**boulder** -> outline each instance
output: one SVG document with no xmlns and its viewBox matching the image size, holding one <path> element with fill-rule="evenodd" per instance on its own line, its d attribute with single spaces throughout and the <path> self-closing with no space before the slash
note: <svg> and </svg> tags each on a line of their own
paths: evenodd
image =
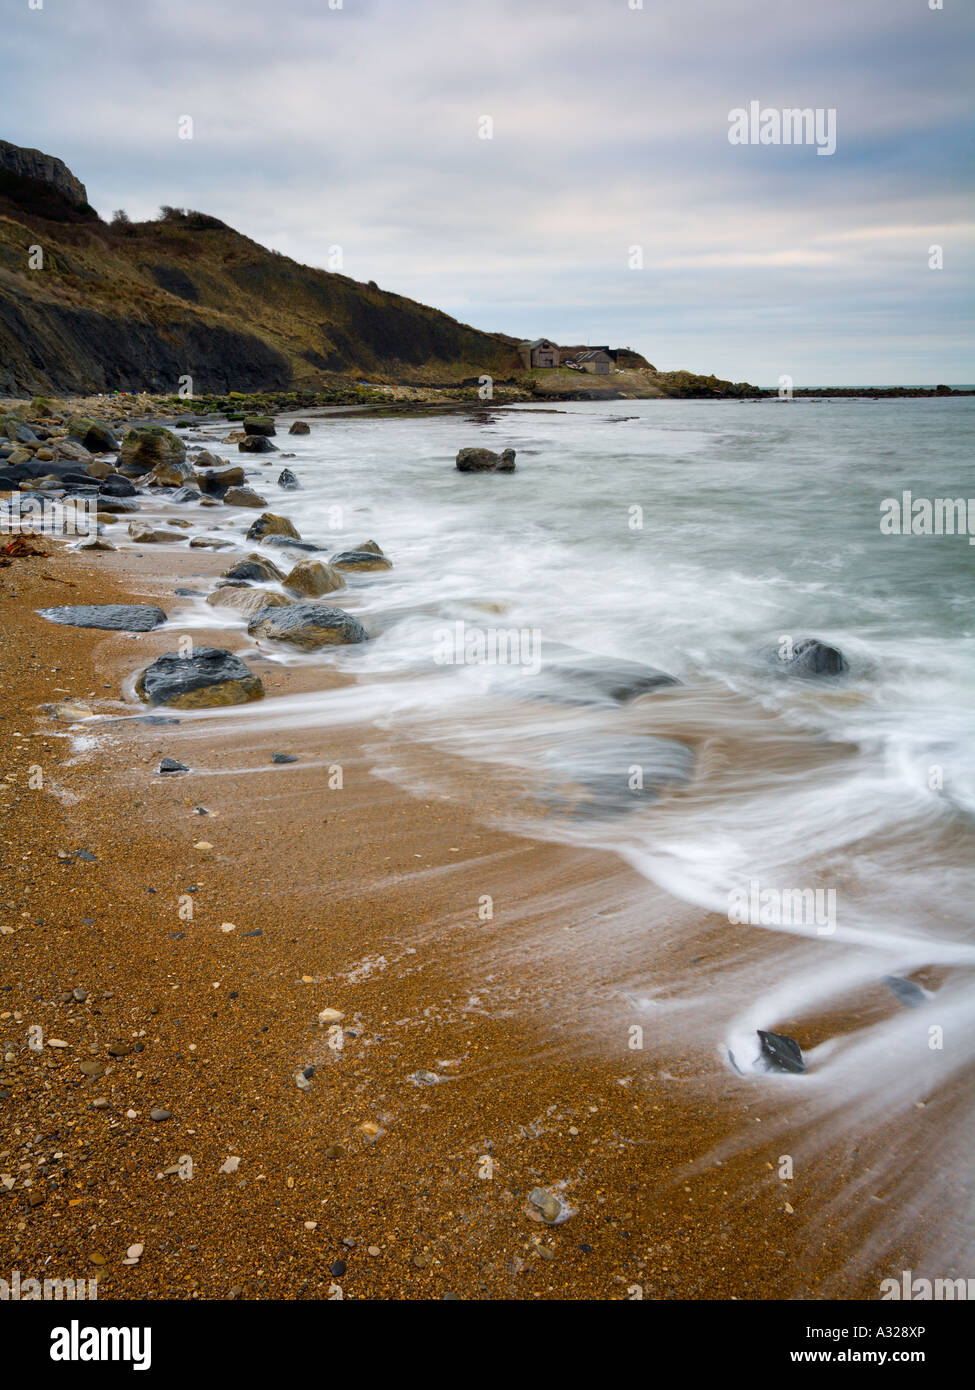
<svg viewBox="0 0 975 1390">
<path fill-rule="evenodd" d="M 282 535 L 296 540 L 300 540 L 300 534 L 291 521 L 285 518 L 266 511 L 262 516 L 253 522 L 247 532 L 247 538 L 253 540 L 261 540 L 268 535 Z"/>
<path fill-rule="evenodd" d="M 332 557 L 330 563 L 335 569 L 359 572 L 387 570 L 392 568 L 392 562 L 384 555 L 365 550 L 353 550 L 340 553 Z"/>
<path fill-rule="evenodd" d="M 281 570 L 270 560 L 256 553 L 252 553 L 225 572 L 223 578 L 261 582 L 283 582 L 285 576 Z"/>
<path fill-rule="evenodd" d="M 799 675 L 814 677 L 826 676 L 831 677 L 839 675 L 848 670 L 848 664 L 839 650 L 812 638 L 802 638 L 792 645 L 790 655 L 783 655 L 781 647 L 776 650 L 774 657 L 782 666 Z"/>
<path fill-rule="evenodd" d="M 806 1067 L 799 1044 L 793 1038 L 767 1031 L 757 1030 L 761 1048 L 761 1055 L 765 1062 L 767 1070 L 795 1073 L 805 1072 Z"/>
<path fill-rule="evenodd" d="M 192 459 L 193 467 L 197 470 L 219 469 L 228 466 L 228 461 L 219 457 L 208 450 L 202 450 Z M 241 469 L 241 477 L 243 476 Z"/>
<path fill-rule="evenodd" d="M 240 659 L 228 651 L 198 646 L 185 656 L 175 652 L 162 655 L 140 674 L 135 688 L 140 698 L 151 704 L 183 708 L 195 708 L 233 705 L 252 701 L 263 697 L 263 686 L 260 678 L 254 675 Z"/>
<path fill-rule="evenodd" d="M 303 597 L 316 598 L 344 587 L 344 581 L 340 573 L 328 564 L 319 560 L 308 559 L 298 562 L 284 580 L 285 587 L 290 591 Z"/>
<path fill-rule="evenodd" d="M 146 480 L 147 486 L 180 488 L 192 475 L 192 469 L 187 461 L 173 459 L 163 461 L 155 465 Z"/>
<path fill-rule="evenodd" d="M 62 606 L 39 610 L 40 614 L 50 621 L 65 625 L 114 631 L 148 632 L 166 621 L 166 614 L 161 608 L 149 605 L 110 605 L 97 605 Z"/>
<path fill-rule="evenodd" d="M 155 529 L 145 522 L 134 522 L 129 522 L 128 531 L 129 535 L 135 544 L 144 544 L 167 543 L 175 541 L 177 538 L 170 532 Z"/>
<path fill-rule="evenodd" d="M 131 428 L 122 442 L 121 449 L 122 471 L 136 475 L 149 473 L 160 464 L 174 462 L 180 463 L 185 460 L 186 452 L 185 444 L 176 434 L 162 426 L 139 426 Z"/>
<path fill-rule="evenodd" d="M 243 423 L 244 431 L 246 436 L 259 437 L 269 437 L 277 434 L 273 418 L 269 416 L 248 416 Z"/>
<path fill-rule="evenodd" d="M 70 439 L 59 439 L 54 442 L 54 448 L 58 461 L 64 460 L 72 462 L 90 464 L 93 458 L 92 453 L 78 441 Z"/>
<path fill-rule="evenodd" d="M 294 473 L 290 469 L 284 468 L 278 477 L 277 482 L 280 487 L 287 490 L 299 490 L 300 484 Z"/>
<path fill-rule="evenodd" d="M 249 434 L 238 441 L 238 452 L 257 453 L 268 453 L 277 451 L 276 446 L 265 435 Z"/>
<path fill-rule="evenodd" d="M 184 504 L 192 504 L 201 502 L 201 493 L 197 488 L 190 486 L 182 486 L 175 492 L 170 500 L 175 503 Z"/>
<path fill-rule="evenodd" d="M 230 608 L 249 618 L 264 609 L 287 606 L 292 602 L 286 597 L 268 589 L 228 584 L 221 585 L 208 595 L 206 601 L 211 606 Z"/>
<path fill-rule="evenodd" d="M 306 421 L 297 420 L 293 422 L 288 431 L 289 435 L 306 435 L 310 434 L 310 427 Z"/>
<path fill-rule="evenodd" d="M 118 452 L 120 446 L 115 434 L 105 422 L 92 417 L 76 415 L 68 420 L 68 433 L 70 438 L 76 440 L 92 453 Z"/>
<path fill-rule="evenodd" d="M 368 634 L 356 618 L 340 609 L 313 603 L 300 603 L 284 607 L 270 607 L 262 609 L 252 617 L 248 625 L 248 633 L 253 636 L 281 642 L 302 650 L 313 650 L 324 646 L 357 643 L 367 640 Z"/>
<path fill-rule="evenodd" d="M 189 542 L 190 548 L 206 548 L 215 550 L 229 548 L 233 547 L 235 543 L 231 540 L 213 536 L 196 535 Z"/>
<path fill-rule="evenodd" d="M 100 481 L 116 476 L 113 465 L 103 459 L 94 459 L 87 466 L 87 472 L 89 477 Z M 46 450 L 38 450 L 34 457 L 39 459 L 48 455 L 53 459 L 54 455 Z"/>
<path fill-rule="evenodd" d="M 323 553 L 324 547 L 309 542 L 297 540 L 288 536 L 277 534 L 270 534 L 260 538 L 262 544 L 279 548 L 289 548 L 295 551 L 314 553 Z"/>
<path fill-rule="evenodd" d="M 194 480 L 204 493 L 214 496 L 223 496 L 228 488 L 243 485 L 245 480 L 245 474 L 242 466 L 225 464 L 221 466 L 208 468 L 194 475 Z"/>
<path fill-rule="evenodd" d="M 267 500 L 250 488 L 234 486 L 227 489 L 223 497 L 224 505 L 258 509 L 268 505 Z"/>
<path fill-rule="evenodd" d="M 456 467 L 458 471 L 469 472 L 501 471 L 508 472 L 515 470 L 515 451 L 509 448 L 499 454 L 484 448 L 469 447 L 461 449 L 456 456 Z"/>
<path fill-rule="evenodd" d="M 616 658 L 610 658 L 559 644 L 546 644 L 542 662 L 542 691 L 556 700 L 566 703 L 623 702 L 642 694 L 666 688 L 678 686 L 682 683 L 672 676 L 651 666 Z"/>
<path fill-rule="evenodd" d="M 113 551 L 118 548 L 109 541 L 99 536 L 96 536 L 91 539 L 79 544 L 76 549 L 84 551 Z"/>
<path fill-rule="evenodd" d="M 134 497 L 138 491 L 131 480 L 119 474 L 115 474 L 102 480 L 99 490 L 102 496 L 123 497 Z"/>
<path fill-rule="evenodd" d="M 134 498 L 122 497 L 111 495 L 97 494 L 96 499 L 96 510 L 106 513 L 115 515 L 137 513 L 140 508 L 139 502 Z"/>
</svg>

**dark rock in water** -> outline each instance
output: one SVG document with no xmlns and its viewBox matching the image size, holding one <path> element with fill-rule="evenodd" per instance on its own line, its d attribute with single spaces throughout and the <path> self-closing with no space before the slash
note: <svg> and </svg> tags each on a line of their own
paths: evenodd
<svg viewBox="0 0 975 1390">
<path fill-rule="evenodd" d="M 487 449 L 475 447 L 460 449 L 456 457 L 456 469 L 462 472 L 515 471 L 515 451 L 509 448 L 499 454 Z"/>
<path fill-rule="evenodd" d="M 836 676 L 848 670 L 848 664 L 839 650 L 811 638 L 803 638 L 792 644 L 791 655 L 783 655 L 781 648 L 776 650 L 774 659 L 781 665 L 798 674 L 809 676 Z"/>
<path fill-rule="evenodd" d="M 138 490 L 130 479 L 120 474 L 114 474 L 101 481 L 99 490 L 102 495 L 120 498 L 134 497 Z"/>
<path fill-rule="evenodd" d="M 158 770 L 159 774 L 171 774 L 189 771 L 189 768 L 184 764 L 170 757 L 164 757 L 161 761 Z"/>
<path fill-rule="evenodd" d="M 251 416 L 246 418 L 243 425 L 246 435 L 256 437 L 266 437 L 275 435 L 276 431 L 273 418 L 268 416 Z"/>
<path fill-rule="evenodd" d="M 263 435 L 249 434 L 238 442 L 238 448 L 239 452 L 259 453 L 277 452 L 277 446 L 272 443 L 270 439 Z"/>
<path fill-rule="evenodd" d="M 674 677 L 651 666 L 623 659 L 602 656 L 560 645 L 546 644 L 542 658 L 541 692 L 567 703 L 588 703 L 601 700 L 622 702 L 651 691 L 681 686 L 681 682 Z"/>
<path fill-rule="evenodd" d="M 293 422 L 288 432 L 291 435 L 306 435 L 310 433 L 310 426 L 304 421 L 298 420 Z"/>
<path fill-rule="evenodd" d="M 927 996 L 924 990 L 914 982 L 904 978 L 892 975 L 883 977 L 883 981 L 901 1003 L 908 1007 L 918 1007 L 927 1002 Z"/>
<path fill-rule="evenodd" d="M 280 474 L 277 480 L 278 485 L 283 488 L 289 490 L 299 490 L 300 484 L 295 474 L 289 469 L 285 467 Z"/>
<path fill-rule="evenodd" d="M 41 615 L 53 622 L 67 625 L 105 630 L 144 632 L 150 631 L 166 621 L 166 614 L 161 608 L 149 605 L 83 605 L 57 607 L 40 610 Z"/>
<path fill-rule="evenodd" d="M 176 718 L 152 715 L 137 716 L 135 722 L 146 725 L 158 726 L 167 725 L 178 725 L 181 721 Z"/>
<path fill-rule="evenodd" d="M 222 577 L 229 580 L 237 580 L 257 582 L 283 582 L 285 575 L 272 561 L 258 554 L 253 553 L 227 570 Z"/>
<path fill-rule="evenodd" d="M 791 1073 L 804 1073 L 806 1068 L 801 1049 L 798 1043 L 787 1036 L 761 1030 L 757 1030 L 761 1046 L 761 1054 L 766 1059 L 768 1069 Z"/>
<path fill-rule="evenodd" d="M 297 540 L 289 536 L 277 534 L 261 535 L 260 542 L 264 545 L 279 547 L 285 547 L 296 550 L 315 553 L 321 553 L 326 548 L 309 542 Z"/>
<path fill-rule="evenodd" d="M 110 494 L 106 496 L 100 493 L 96 494 L 97 510 L 111 514 L 126 514 L 138 512 L 140 508 L 138 500 L 132 497 Z"/>
<path fill-rule="evenodd" d="M 602 816 L 624 814 L 652 804 L 666 787 L 686 785 L 693 778 L 694 754 L 688 746 L 675 740 L 640 734 L 619 734 L 580 739 L 576 736 L 565 737 L 547 748 L 543 760 L 548 772 L 544 799 L 561 811 L 573 814 Z"/>
<path fill-rule="evenodd" d="M 258 509 L 268 505 L 267 499 L 249 487 L 234 486 L 227 489 L 222 497 L 225 505 Z"/>
<path fill-rule="evenodd" d="M 175 652 L 162 655 L 140 674 L 136 684 L 137 693 L 150 703 L 186 708 L 233 705 L 259 699 L 264 694 L 262 683 L 238 657 L 225 650 L 197 646 L 186 657 Z"/>
<path fill-rule="evenodd" d="M 227 464 L 219 466 L 208 467 L 194 476 L 202 491 L 211 496 L 222 497 L 229 487 L 243 486 L 245 479 L 244 469 L 240 466 Z M 202 454 L 196 462 L 202 461 Z"/>
<path fill-rule="evenodd" d="M 201 501 L 201 492 L 196 488 L 189 486 L 183 486 L 174 493 L 171 499 L 173 502 L 182 504 L 195 503 Z"/>
<path fill-rule="evenodd" d="M 285 643 L 303 650 L 313 650 L 324 646 L 359 643 L 367 640 L 368 634 L 357 619 L 343 610 L 316 603 L 299 603 L 283 607 L 270 607 L 262 609 L 250 620 L 247 631 L 251 635 Z"/>
<path fill-rule="evenodd" d="M 342 552 L 332 557 L 330 563 L 334 569 L 347 571 L 364 572 L 392 569 L 392 563 L 386 556 L 372 551 L 360 550 Z"/>
<path fill-rule="evenodd" d="M 19 490 L 21 482 L 27 480 L 28 474 L 24 465 L 19 465 L 14 467 L 0 468 L 0 490 L 8 491 L 15 491 Z"/>
<path fill-rule="evenodd" d="M 289 764 L 298 762 L 298 758 L 294 755 L 286 753 L 277 752 L 272 754 L 271 758 L 271 762 L 275 764 Z"/>
<path fill-rule="evenodd" d="M 202 591 L 201 591 L 181 587 L 174 590 L 174 595 L 182 597 L 202 597 L 203 595 Z"/>
</svg>

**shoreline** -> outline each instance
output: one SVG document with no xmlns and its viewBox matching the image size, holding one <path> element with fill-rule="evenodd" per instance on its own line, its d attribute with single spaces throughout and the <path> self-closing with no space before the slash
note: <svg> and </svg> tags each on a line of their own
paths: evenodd
<svg viewBox="0 0 975 1390">
<path fill-rule="evenodd" d="M 578 939 L 605 911 L 638 912 L 675 940 L 702 918 L 607 855 L 486 829 L 484 806 L 413 795 L 376 777 L 359 729 L 305 730 L 296 765 L 269 764 L 283 739 L 223 710 L 216 722 L 173 710 L 181 725 L 53 723 L 36 711 L 48 699 L 88 701 L 114 719 L 138 712 L 123 694 L 136 671 L 174 643 L 171 629 L 136 636 L 54 626 L 34 611 L 53 602 L 160 601 L 168 610 L 175 574 L 217 575 L 225 562 L 207 551 L 68 553 L 41 542 L 49 557 L 15 560 L 0 575 L 7 603 L 3 706 L 11 803 L 4 894 L 17 907 L 6 935 L 0 1030 L 13 1058 L 0 1072 L 4 1111 L 23 1138 L 0 1149 L 14 1220 L 8 1262 L 27 1276 L 53 1248 L 71 1269 L 99 1274 L 101 1298 L 320 1298 L 337 1284 L 345 1298 L 578 1298 L 695 1298 L 872 1297 L 893 1268 L 918 1268 L 913 1242 L 868 1268 L 850 1268 L 852 1234 L 828 1237 L 830 1206 L 863 1161 L 837 1151 L 827 1184 L 819 1170 L 780 1181 L 775 1089 L 715 1071 L 708 1043 L 697 1056 L 659 1041 L 634 1055 L 594 958 L 584 981 L 561 967 L 559 942 Z M 263 662 L 249 652 L 271 698 L 322 685 L 322 671 Z M 526 1195 L 538 1186 L 557 1192 L 574 1213 L 554 1226 L 532 1220 Z M 316 1017 L 325 1007 L 341 1010 L 349 1037 L 337 1054 Z M 185 752 L 190 774 L 156 777 L 159 757 Z M 36 1022 L 62 1046 L 31 1052 L 26 1030 Z M 338 762 L 347 773 L 341 794 L 322 789 L 322 770 Z M 479 922 L 475 905 L 488 892 L 500 909 L 490 925 Z M 715 967 L 736 944 L 715 924 Z M 881 1202 L 861 1215 L 869 1230 L 884 1219 Z M 146 1246 L 136 1265 L 121 1263 L 133 1243 Z M 678 944 L 666 956 L 675 972 L 686 967 Z M 45 788 L 24 786 L 39 760 Z M 239 648 L 238 635 L 221 630 L 217 645 Z M 756 1121 L 770 1131 L 757 1142 L 746 1138 Z M 294 1078 L 314 1065 L 305 1089 Z M 188 1154 L 194 1177 L 179 1176 Z"/>
</svg>

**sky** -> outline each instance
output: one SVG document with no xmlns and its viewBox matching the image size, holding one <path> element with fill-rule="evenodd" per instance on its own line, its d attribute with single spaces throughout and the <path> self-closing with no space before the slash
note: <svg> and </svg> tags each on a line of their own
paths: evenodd
<svg viewBox="0 0 975 1390">
<path fill-rule="evenodd" d="M 770 387 L 788 375 L 796 386 L 975 382 L 975 208 L 973 202 L 975 8 L 970 1 L 882 0 L 410 0 L 0 0 L 0 137 L 59 156 L 87 186 L 90 201 L 105 218 L 119 207 L 141 220 L 165 204 L 202 210 L 303 263 L 330 268 L 436 306 L 477 328 L 531 338 L 633 347 L 662 371 L 682 368 Z M 835 121 L 835 152 L 820 155 L 816 143 L 731 143 L 732 111 L 809 109 Z"/>
</svg>

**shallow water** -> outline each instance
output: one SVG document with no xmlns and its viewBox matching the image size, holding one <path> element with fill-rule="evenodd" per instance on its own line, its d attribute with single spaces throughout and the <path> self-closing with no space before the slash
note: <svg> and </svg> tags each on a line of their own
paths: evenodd
<svg viewBox="0 0 975 1390">
<path fill-rule="evenodd" d="M 392 572 L 351 576 L 348 589 L 325 599 L 356 614 L 375 638 L 365 647 L 275 658 L 353 672 L 359 683 L 208 717 L 241 717 L 296 731 L 304 725 L 361 721 L 390 750 L 404 737 L 435 746 L 455 769 L 430 785 L 392 755 L 377 770 L 419 793 L 467 794 L 475 766 L 511 792 L 506 824 L 567 842 L 610 849 L 668 893 L 726 921 L 735 895 L 746 902 L 740 954 L 719 998 L 688 985 L 671 1007 L 670 1036 L 709 1036 L 716 1068 L 737 1069 L 822 1116 L 821 1145 L 925 1106 L 966 1078 L 975 1057 L 975 947 L 969 913 L 975 894 L 975 612 L 968 536 L 882 535 L 881 502 L 888 497 L 967 497 L 975 493 L 975 400 L 954 401 L 632 402 L 564 404 L 422 419 L 318 419 L 310 436 L 277 436 L 281 452 L 251 480 L 310 539 L 335 552 L 374 537 L 394 562 Z M 585 681 L 586 658 L 581 653 L 649 665 L 682 682 L 623 703 Z M 809 680 L 785 673 L 768 652 L 810 634 L 841 649 L 851 668 L 842 678 Z M 818 1020 L 803 1076 L 761 1074 L 756 1029 L 801 1030 L 804 1020 Z M 972 1133 L 971 1106 L 954 1104 L 929 1160 L 936 1172 L 963 1153 Z M 516 448 L 515 474 L 461 475 L 452 466 L 458 447 Z M 647 979 L 653 975 L 652 926 L 624 917 L 606 920 L 602 945 L 611 955 L 615 934 L 646 932 Z M 756 915 L 754 892 L 805 893 L 803 921 L 784 921 L 774 898 Z M 178 616 L 179 626 L 243 626 L 234 614 L 197 603 Z M 830 1037 L 821 1021 L 856 1009 L 869 1001 L 870 1020 Z M 882 979 L 914 975 L 926 989 L 911 1008 Z M 282 465 L 297 472 L 303 490 L 284 493 L 273 483 Z M 969 1197 L 954 1222 L 959 1241 L 973 1230 Z M 632 1002 L 654 991 L 621 976 L 620 993 Z M 891 1147 L 902 1167 L 917 1158 L 908 1139 Z M 494 629 L 515 632 L 497 661 Z M 780 953 L 769 952 L 767 932 L 783 938 Z M 558 664 L 584 668 L 566 683 Z M 915 1211 L 929 1217 L 934 1189 Z M 224 431 L 204 428 L 209 447 Z"/>
</svg>

